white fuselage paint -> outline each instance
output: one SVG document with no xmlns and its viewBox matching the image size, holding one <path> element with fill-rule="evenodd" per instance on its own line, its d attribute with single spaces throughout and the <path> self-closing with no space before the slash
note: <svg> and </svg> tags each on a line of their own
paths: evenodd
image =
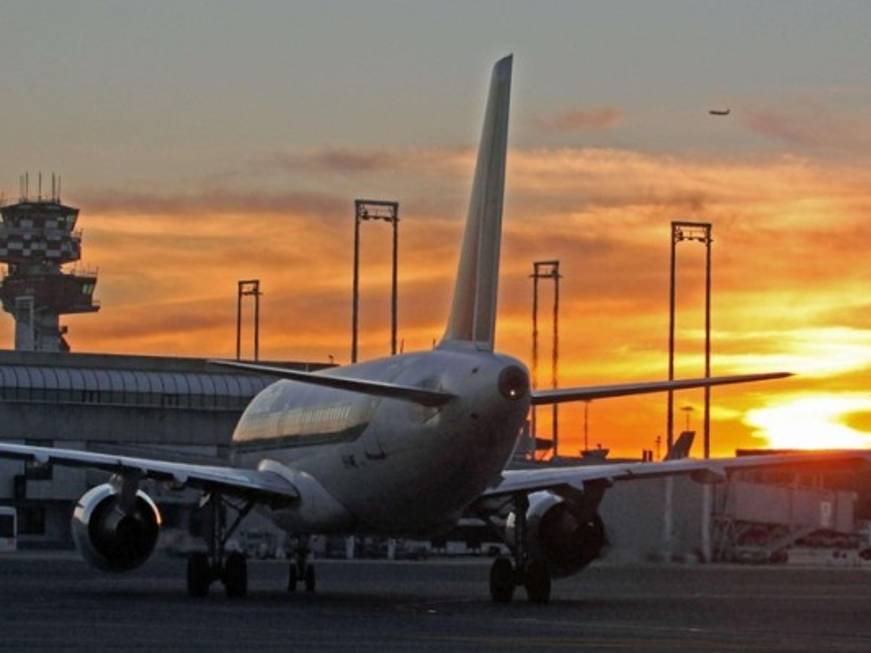
<svg viewBox="0 0 871 653">
<path fill-rule="evenodd" d="M 295 533 L 350 533 L 431 534 L 450 528 L 467 506 L 498 479 L 512 453 L 529 406 L 528 390 L 515 400 L 504 397 L 498 387 L 499 376 L 506 368 L 517 367 L 529 378 L 524 364 L 508 356 L 476 350 L 470 343 L 453 343 L 434 351 L 405 354 L 327 370 L 323 374 L 359 378 L 443 390 L 457 397 L 437 408 L 283 380 L 270 385 L 253 399 L 238 422 L 233 438 L 234 463 L 280 473 L 300 489 L 303 500 L 289 507 L 270 511 L 271 518 L 282 528 Z"/>
</svg>

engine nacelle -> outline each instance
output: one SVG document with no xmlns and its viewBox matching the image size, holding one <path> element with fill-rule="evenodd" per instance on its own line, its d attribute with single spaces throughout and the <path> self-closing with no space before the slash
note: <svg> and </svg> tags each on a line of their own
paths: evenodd
<svg viewBox="0 0 871 653">
<path fill-rule="evenodd" d="M 150 556 L 156 545 L 161 523 L 161 515 L 156 505 L 149 496 L 138 489 L 131 506 L 126 509 L 122 507 L 118 489 L 109 483 L 93 487 L 79 499 L 72 517 L 72 533 L 77 549 L 88 562 L 103 571 L 122 572 L 133 570 L 143 564 Z"/>
<path fill-rule="evenodd" d="M 527 515 L 527 529 L 526 546 L 530 557 L 545 561 L 553 577 L 569 576 L 578 572 L 598 557 L 606 542 L 604 525 L 598 513 L 593 510 L 590 517 L 585 518 L 580 510 L 554 492 L 542 491 L 530 494 Z M 511 514 L 507 523 L 509 540 L 514 537 L 515 516 Z"/>
</svg>

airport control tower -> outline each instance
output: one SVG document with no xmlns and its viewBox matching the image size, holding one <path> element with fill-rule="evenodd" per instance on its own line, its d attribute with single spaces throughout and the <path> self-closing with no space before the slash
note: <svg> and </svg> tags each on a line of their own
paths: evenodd
<svg viewBox="0 0 871 653">
<path fill-rule="evenodd" d="M 0 284 L 0 298 L 4 310 L 15 318 L 15 349 L 25 351 L 64 352 L 70 348 L 64 337 L 67 329 L 59 324 L 60 314 L 91 312 L 99 310 L 99 304 L 93 298 L 97 277 L 96 273 L 80 271 L 64 272 L 62 266 L 81 259 L 82 231 L 75 229 L 79 209 L 61 204 L 58 185 L 53 176 L 51 197 L 47 199 L 39 196 L 35 200 L 28 197 L 27 183 L 22 181 L 22 192 L 18 203 L 0 207 L 0 262 L 7 264 L 8 269 Z"/>
</svg>

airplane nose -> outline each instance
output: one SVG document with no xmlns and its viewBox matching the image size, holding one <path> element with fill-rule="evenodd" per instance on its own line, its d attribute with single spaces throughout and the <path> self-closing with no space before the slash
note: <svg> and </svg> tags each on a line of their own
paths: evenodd
<svg viewBox="0 0 871 653">
<path fill-rule="evenodd" d="M 524 370 L 515 365 L 511 365 L 504 368 L 500 373 L 497 382 L 497 386 L 500 393 L 504 398 L 512 401 L 516 401 L 522 399 L 528 394 L 529 388 L 529 383 L 528 376 Z"/>
</svg>

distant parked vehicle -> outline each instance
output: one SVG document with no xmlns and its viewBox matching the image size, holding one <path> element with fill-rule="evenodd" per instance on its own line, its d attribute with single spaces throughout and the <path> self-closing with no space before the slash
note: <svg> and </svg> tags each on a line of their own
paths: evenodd
<svg viewBox="0 0 871 653">
<path fill-rule="evenodd" d="M 279 557 L 279 545 L 277 536 L 274 533 L 265 531 L 245 531 L 240 534 L 238 545 L 241 551 L 245 553 L 248 558 L 257 559 L 266 559 Z"/>
<path fill-rule="evenodd" d="M 430 554 L 429 546 L 422 542 L 418 542 L 413 541 L 409 542 L 402 542 L 398 543 L 395 550 L 394 559 L 399 560 L 425 560 L 429 558 Z"/>
<path fill-rule="evenodd" d="M 8 552 L 17 550 L 17 514 L 16 509 L 12 507 L 0 506 L 0 552 Z"/>
</svg>

